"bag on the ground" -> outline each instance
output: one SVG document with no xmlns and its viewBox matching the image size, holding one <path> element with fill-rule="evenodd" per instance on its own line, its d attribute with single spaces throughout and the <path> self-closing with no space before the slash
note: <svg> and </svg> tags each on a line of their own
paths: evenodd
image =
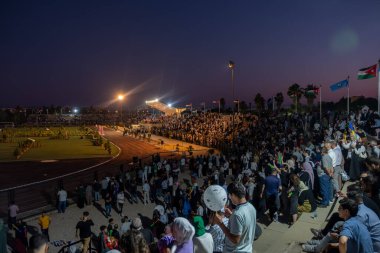
<svg viewBox="0 0 380 253">
<path fill-rule="evenodd" d="M 311 205 L 309 201 L 310 200 L 305 200 L 303 204 L 304 205 L 299 205 L 298 208 L 298 212 L 305 212 L 310 213 L 311 211 Z"/>
</svg>

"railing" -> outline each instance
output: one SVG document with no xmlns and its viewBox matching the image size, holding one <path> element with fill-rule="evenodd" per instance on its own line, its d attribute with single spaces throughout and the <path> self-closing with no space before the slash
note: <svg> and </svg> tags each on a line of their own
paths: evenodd
<svg viewBox="0 0 380 253">
<path fill-rule="evenodd" d="M 97 165 L 89 167 L 85 169 L 53 178 L 27 184 L 19 186 L 0 190 L 0 217 L 7 218 L 8 207 L 12 200 L 20 207 L 21 211 L 17 218 L 24 218 L 33 216 L 41 212 L 42 208 L 47 211 L 56 209 L 58 203 L 57 198 L 57 193 L 60 187 L 63 185 L 68 194 L 69 203 L 76 203 L 76 189 L 80 183 L 92 183 L 95 179 L 99 180 L 106 176 L 116 176 L 120 171 L 120 164 L 133 161 L 123 161 L 115 160 L 102 162 L 101 165 L 107 164 L 107 170 L 102 166 Z M 152 156 L 158 154 L 162 157 L 178 157 L 182 155 L 182 151 L 164 151 L 162 152 L 155 152 L 142 157 L 138 157 L 139 163 L 144 164 L 152 163 Z M 192 152 L 194 156 L 205 152 L 205 150 L 193 150 Z M 185 155 L 189 155 L 188 150 Z"/>
<path fill-rule="evenodd" d="M 62 247 L 61 248 L 58 252 L 59 253 L 66 253 L 68 248 L 74 245 L 76 245 L 83 242 L 81 241 L 83 240 L 79 240 L 77 241 L 68 243 L 70 244 L 65 245 Z M 92 237 L 89 245 L 89 253 L 96 253 L 98 252 L 96 248 L 92 247 Z"/>
</svg>

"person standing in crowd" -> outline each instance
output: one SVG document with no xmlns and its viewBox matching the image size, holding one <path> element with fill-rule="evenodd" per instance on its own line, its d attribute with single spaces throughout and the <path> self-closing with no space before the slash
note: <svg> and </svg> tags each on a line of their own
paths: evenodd
<svg viewBox="0 0 380 253">
<path fill-rule="evenodd" d="M 82 183 L 78 186 L 80 187 L 77 187 L 76 191 L 77 195 L 77 205 L 80 209 L 84 208 L 85 200 L 85 194 L 86 190 L 83 184 Z"/>
<path fill-rule="evenodd" d="M 58 213 L 65 213 L 65 211 L 67 203 L 67 192 L 65 191 L 63 187 L 61 187 L 57 194 L 58 198 Z"/>
<path fill-rule="evenodd" d="M 223 252 L 225 237 L 225 235 L 222 229 L 216 224 L 214 224 L 213 217 L 213 215 L 210 215 L 209 220 L 209 229 L 206 229 L 207 232 L 210 233 L 213 239 L 214 245 L 213 253 L 221 253 Z M 218 211 L 218 214 L 222 217 L 224 225 L 227 227 L 228 225 L 228 217 L 227 219 L 224 215 L 224 209 L 220 211 Z"/>
<path fill-rule="evenodd" d="M 8 209 L 9 215 L 9 219 L 8 223 L 9 229 L 12 229 L 13 227 L 13 225 L 15 225 L 17 220 L 17 216 L 19 211 L 19 207 L 16 205 L 14 201 L 11 201 Z"/>
<path fill-rule="evenodd" d="M 339 185 L 339 175 L 338 171 L 340 167 L 339 165 L 338 167 L 338 159 L 337 154 L 333 149 L 330 142 L 325 142 L 324 144 L 328 151 L 328 155 L 329 155 L 332 161 L 333 168 L 333 172 L 331 181 L 333 189 L 333 196 L 338 197 L 337 192 L 338 194 L 340 190 Z"/>
<path fill-rule="evenodd" d="M 228 195 L 231 201 L 236 207 L 233 212 L 227 208 L 225 208 L 226 215 L 230 214 L 228 225 L 228 227 L 225 226 L 223 222 L 223 217 L 217 213 L 214 216 L 214 223 L 220 226 L 226 236 L 225 241 L 224 252 L 240 252 L 249 253 L 253 252 L 253 244 L 255 232 L 256 224 L 256 211 L 254 207 L 246 200 L 245 196 L 246 192 L 245 188 L 243 184 L 239 182 L 234 182 L 229 185 L 227 189 Z"/>
<path fill-rule="evenodd" d="M 48 240 L 49 241 L 50 241 L 49 232 L 49 227 L 51 223 L 51 217 L 47 215 L 45 211 L 44 211 L 39 218 L 39 220 L 38 222 L 40 226 L 41 232 L 44 236 L 45 235 Z"/>
<path fill-rule="evenodd" d="M 141 219 L 138 217 L 137 217 L 132 220 L 131 229 L 133 229 L 139 231 L 143 236 L 147 244 L 149 245 L 154 242 L 154 237 L 152 231 L 149 229 L 143 228 Z"/>
<path fill-rule="evenodd" d="M 100 191 L 101 187 L 100 183 L 96 180 L 95 180 L 93 185 L 94 195 L 94 201 L 97 202 L 100 200 Z"/>
<path fill-rule="evenodd" d="M 121 220 L 122 223 L 121 228 L 121 234 L 124 234 L 130 230 L 131 222 L 131 220 L 127 217 L 129 216 L 124 216 Z"/>
<path fill-rule="evenodd" d="M 149 181 L 145 181 L 143 185 L 143 199 L 144 205 L 149 204 L 150 196 L 150 186 L 148 182 Z"/>
<path fill-rule="evenodd" d="M 129 253 L 148 253 L 150 252 L 149 248 L 149 244 L 144 237 L 144 235 L 141 230 L 142 226 L 140 218 L 134 218 L 132 222 L 131 228 L 127 233 L 123 234 L 120 240 L 120 248 L 122 252 Z"/>
<path fill-rule="evenodd" d="M 88 184 L 86 187 L 85 191 L 85 195 L 86 205 L 91 205 L 93 200 L 93 188 L 91 184 Z"/>
<path fill-rule="evenodd" d="M 195 229 L 194 228 L 191 224 L 186 218 L 179 217 L 174 219 L 172 226 L 172 233 L 175 240 L 172 248 L 171 253 L 193 253 L 194 251 L 193 243 L 192 239 L 195 233 Z"/>
<path fill-rule="evenodd" d="M 118 211 L 119 215 L 122 216 L 123 208 L 125 201 L 124 191 L 120 191 L 117 195 Z"/>
<path fill-rule="evenodd" d="M 85 211 L 82 216 L 80 221 L 77 223 L 76 228 L 76 237 L 78 237 L 78 231 L 79 233 L 79 237 L 82 241 L 83 245 L 82 251 L 83 253 L 87 253 L 87 251 L 91 242 L 91 234 L 92 236 L 91 228 L 94 224 L 92 220 L 89 217 L 89 212 Z"/>
<path fill-rule="evenodd" d="M 32 253 L 47 253 L 49 248 L 47 239 L 44 235 L 38 234 L 34 235 L 29 239 L 29 252 Z"/>
<path fill-rule="evenodd" d="M 105 253 L 110 250 L 107 246 L 108 235 L 107 234 L 107 229 L 105 225 L 101 225 L 103 226 L 100 226 L 100 232 L 98 236 L 98 249 L 99 253 Z"/>
<path fill-rule="evenodd" d="M 171 225 L 166 225 L 165 228 L 164 234 L 159 240 L 157 244 L 159 251 L 159 253 L 170 253 L 171 251 L 171 247 L 173 246 L 174 242 L 174 238 L 172 234 Z"/>
<path fill-rule="evenodd" d="M 336 141 L 332 141 L 331 143 L 331 147 L 335 153 L 336 155 L 337 160 L 335 166 L 333 163 L 334 169 L 334 179 L 338 181 L 339 193 L 342 186 L 342 180 L 341 173 L 343 172 L 344 164 L 344 158 L 342 152 L 342 151 L 339 145 Z M 337 174 L 339 175 L 336 175 Z"/>
<path fill-rule="evenodd" d="M 321 170 L 319 174 L 320 187 L 321 191 L 322 198 L 321 205 L 323 206 L 327 206 L 333 201 L 333 197 L 331 185 L 330 181 L 332 176 L 333 176 L 333 166 L 331 157 L 328 155 L 328 151 L 326 147 L 322 147 L 322 163 Z"/>
<path fill-rule="evenodd" d="M 108 177 L 104 177 L 101 181 L 101 194 L 103 199 L 107 198 L 106 197 L 107 189 L 108 189 L 109 181 L 110 181 Z"/>
<path fill-rule="evenodd" d="M 110 215 L 111 217 L 112 203 L 112 199 L 111 195 L 107 192 L 105 196 L 105 215 L 107 219 Z"/>
<path fill-rule="evenodd" d="M 22 220 L 18 220 L 16 223 L 16 225 L 13 225 L 13 227 L 15 231 L 15 242 L 17 250 L 15 251 L 19 251 L 20 248 L 21 252 L 24 252 L 25 248 L 28 248 L 28 236 L 27 223 Z"/>
<path fill-rule="evenodd" d="M 267 176 L 265 179 L 265 183 L 262 189 L 261 195 L 260 198 L 264 197 L 263 196 L 264 191 L 265 189 L 265 195 L 267 202 L 267 206 L 269 209 L 269 213 L 270 219 L 274 219 L 272 220 L 276 222 L 278 221 L 279 199 L 279 193 L 281 189 L 281 184 L 280 180 L 277 175 L 277 169 L 272 167 L 272 171 L 271 175 Z"/>
<path fill-rule="evenodd" d="M 194 251 L 194 252 L 211 253 L 212 253 L 214 248 L 214 244 L 213 239 L 210 233 L 206 232 L 205 229 L 203 218 L 197 215 L 193 217 L 193 222 L 195 229 L 195 236 L 193 237 Z"/>
</svg>

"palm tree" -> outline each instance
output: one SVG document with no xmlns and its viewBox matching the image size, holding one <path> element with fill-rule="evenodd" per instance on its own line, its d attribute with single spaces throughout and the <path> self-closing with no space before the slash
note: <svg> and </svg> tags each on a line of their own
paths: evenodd
<svg viewBox="0 0 380 253">
<path fill-rule="evenodd" d="M 294 106 L 295 105 L 296 112 L 298 111 L 298 107 L 299 101 L 302 96 L 303 92 L 299 85 L 297 83 L 293 83 L 288 89 L 287 94 L 293 101 Z"/>
<path fill-rule="evenodd" d="M 246 102 L 244 101 L 240 101 L 240 109 L 243 113 L 244 112 L 247 110 L 248 106 Z"/>
<path fill-rule="evenodd" d="M 271 98 L 267 99 L 266 104 L 267 104 L 267 108 L 268 110 L 272 110 L 273 109 L 273 105 L 274 101 L 273 102 L 273 97 L 269 97 Z"/>
<path fill-rule="evenodd" d="M 319 88 L 311 84 L 308 84 L 305 90 L 304 96 L 307 100 L 307 104 L 309 108 L 309 110 L 312 110 L 314 100 L 316 97 L 316 90 Z"/>
<path fill-rule="evenodd" d="M 263 110 L 265 104 L 265 100 L 260 93 L 257 93 L 257 94 L 254 99 L 254 101 L 256 105 L 257 110 L 259 111 Z"/>
<path fill-rule="evenodd" d="M 284 101 L 284 98 L 282 92 L 279 92 L 279 94 L 278 92 L 274 98 L 276 105 L 277 110 L 281 110 L 280 109 Z"/>
</svg>

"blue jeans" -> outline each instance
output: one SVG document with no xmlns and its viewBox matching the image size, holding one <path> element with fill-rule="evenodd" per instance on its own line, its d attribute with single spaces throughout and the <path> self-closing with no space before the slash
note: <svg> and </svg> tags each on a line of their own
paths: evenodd
<svg viewBox="0 0 380 253">
<path fill-rule="evenodd" d="M 110 216 L 111 212 L 112 206 L 111 204 L 105 204 L 105 211 L 107 216 Z"/>
<path fill-rule="evenodd" d="M 334 179 L 330 177 L 330 187 L 329 200 L 332 202 L 334 199 Z"/>
<path fill-rule="evenodd" d="M 94 192 L 94 197 L 95 201 L 99 201 L 100 197 L 100 193 L 98 192 Z"/>
<path fill-rule="evenodd" d="M 58 208 L 58 212 L 60 213 L 64 213 L 66 208 L 66 201 L 59 201 Z"/>
<path fill-rule="evenodd" d="M 320 186 L 321 196 L 322 194 L 322 199 L 321 204 L 324 205 L 329 205 L 329 201 L 331 196 L 330 197 L 331 192 L 331 188 L 330 177 L 326 174 L 319 177 Z"/>
</svg>

